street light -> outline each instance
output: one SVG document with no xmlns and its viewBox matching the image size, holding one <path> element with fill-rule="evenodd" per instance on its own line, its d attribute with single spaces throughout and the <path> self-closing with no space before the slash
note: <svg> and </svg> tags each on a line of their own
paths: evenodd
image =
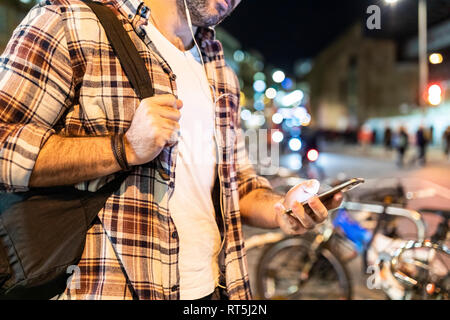
<svg viewBox="0 0 450 320">
<path fill-rule="evenodd" d="M 439 64 L 443 62 L 443 58 L 442 54 L 438 53 L 434 53 L 430 55 L 429 58 L 430 63 L 435 64 Z"/>
<path fill-rule="evenodd" d="M 427 7 L 426 0 L 419 0 L 418 7 L 418 40 L 419 62 L 419 89 L 420 97 L 424 97 L 427 89 L 428 75 L 427 49 Z M 400 0 L 385 0 L 386 3 L 391 4 L 395 4 Z M 424 99 L 420 99 L 420 105 L 425 108 L 426 105 Z"/>
</svg>

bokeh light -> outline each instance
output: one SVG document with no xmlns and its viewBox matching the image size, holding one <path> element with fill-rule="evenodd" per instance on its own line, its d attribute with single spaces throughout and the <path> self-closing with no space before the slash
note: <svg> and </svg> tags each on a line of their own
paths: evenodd
<svg viewBox="0 0 450 320">
<path fill-rule="evenodd" d="M 290 150 L 295 152 L 300 150 L 302 145 L 301 140 L 298 138 L 291 138 L 289 141 L 289 146 Z"/>
<path fill-rule="evenodd" d="M 266 79 L 266 78 L 265 74 L 261 72 L 258 72 L 254 74 L 253 79 L 255 81 L 260 80 L 265 81 Z"/>
<path fill-rule="evenodd" d="M 282 114 L 278 113 L 274 113 L 272 117 L 272 122 L 276 124 L 280 124 L 283 120 L 284 118 Z"/>
<path fill-rule="evenodd" d="M 258 80 L 254 82 L 253 87 L 256 92 L 264 92 L 266 88 L 266 83 L 262 80 Z"/>
<path fill-rule="evenodd" d="M 246 104 L 246 98 L 245 93 L 241 91 L 240 94 L 240 104 L 241 106 L 245 106 Z"/>
<path fill-rule="evenodd" d="M 273 73 L 272 78 L 274 82 L 279 83 L 283 82 L 285 78 L 285 74 L 283 71 L 279 70 L 278 70 Z"/>
<path fill-rule="evenodd" d="M 431 105 L 438 105 L 441 103 L 442 99 L 442 88 L 437 84 L 432 84 L 434 85 L 430 85 L 428 89 L 428 100 Z"/>
<path fill-rule="evenodd" d="M 296 90 L 288 94 L 282 98 L 282 104 L 285 106 L 290 106 L 299 103 L 303 99 L 304 95 L 304 93 L 300 90 Z"/>
<path fill-rule="evenodd" d="M 245 121 L 248 121 L 251 117 L 252 114 L 251 113 L 248 109 L 243 109 L 241 112 L 241 119 Z"/>
<path fill-rule="evenodd" d="M 306 114 L 304 118 L 302 119 L 301 124 L 303 126 L 308 126 L 311 122 L 311 116 L 310 114 Z"/>
<path fill-rule="evenodd" d="M 308 151 L 307 156 L 308 160 L 312 162 L 314 162 L 318 160 L 319 156 L 319 152 L 315 149 L 312 149 Z"/>
<path fill-rule="evenodd" d="M 267 90 L 265 92 L 266 97 L 270 99 L 274 99 L 276 97 L 277 93 L 276 89 L 269 87 L 271 88 L 267 88 Z"/>
<path fill-rule="evenodd" d="M 245 58 L 245 54 L 244 52 L 240 50 L 236 50 L 233 55 L 234 60 L 237 62 L 242 62 Z"/>
<path fill-rule="evenodd" d="M 277 143 L 280 143 L 284 138 L 284 136 L 282 132 L 280 131 L 276 131 L 272 133 L 272 140 Z"/>
<path fill-rule="evenodd" d="M 292 79 L 288 78 L 286 78 L 282 81 L 281 85 L 285 90 L 289 90 L 293 87 L 293 83 Z"/>
<path fill-rule="evenodd" d="M 430 55 L 429 58 L 430 63 L 435 64 L 439 64 L 443 62 L 443 58 L 442 54 L 438 53 L 434 53 Z"/>
</svg>

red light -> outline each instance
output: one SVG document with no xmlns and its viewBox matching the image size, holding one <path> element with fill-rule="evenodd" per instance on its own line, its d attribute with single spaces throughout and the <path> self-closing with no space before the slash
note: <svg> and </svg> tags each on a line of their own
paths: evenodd
<svg viewBox="0 0 450 320">
<path fill-rule="evenodd" d="M 427 92 L 428 94 L 427 98 L 428 102 L 432 105 L 439 105 L 442 101 L 442 91 L 443 93 L 442 87 L 438 84 L 431 84 L 428 88 Z"/>
<path fill-rule="evenodd" d="M 428 283 L 426 286 L 426 292 L 431 295 L 432 294 L 435 292 L 435 284 L 431 283 Z"/>
<path fill-rule="evenodd" d="M 307 152 L 307 157 L 310 162 L 314 162 L 318 159 L 319 155 L 319 152 L 317 150 L 313 149 L 312 149 Z"/>
</svg>

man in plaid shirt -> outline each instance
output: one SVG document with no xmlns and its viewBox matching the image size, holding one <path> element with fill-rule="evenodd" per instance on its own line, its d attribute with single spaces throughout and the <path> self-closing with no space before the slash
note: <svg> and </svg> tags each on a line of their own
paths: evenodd
<svg viewBox="0 0 450 320">
<path fill-rule="evenodd" d="M 110 196 L 87 235 L 85 251 L 79 264 L 80 270 L 62 297 L 68 299 L 180 299 L 179 255 L 181 238 L 169 209 L 169 202 L 179 181 L 175 179 L 179 124 L 183 102 L 178 99 L 177 77 L 145 30 L 151 20 L 166 39 L 182 52 L 194 46 L 187 14 L 191 18 L 212 96 L 217 149 L 217 163 L 216 172 L 220 188 L 220 210 L 216 214 L 223 244 L 220 254 L 216 256 L 220 267 L 220 279 L 216 285 L 225 287 L 224 294 L 231 299 L 251 299 L 241 222 L 264 228 L 279 228 L 290 234 L 300 234 L 327 218 L 327 209 L 315 196 L 308 200 L 315 216 L 306 215 L 299 201 L 306 184 L 296 186 L 284 197 L 273 193 L 267 180 L 256 175 L 246 155 L 239 119 L 239 86 L 237 78 L 225 63 L 221 43 L 215 39 L 213 26 L 230 14 L 241 0 L 118 0 L 100 1 L 114 10 L 146 63 L 155 91 L 155 96 L 139 101 L 109 43 L 105 33 L 92 11 L 80 0 L 44 0 L 32 9 L 15 31 L 0 61 L 0 191 L 5 192 L 25 191 L 30 187 L 73 185 L 82 190 L 95 191 L 123 170 L 112 150 L 110 136 L 121 135 L 131 173 L 116 192 Z M 285 208 L 291 208 L 297 219 L 283 213 Z M 340 200 L 340 194 L 330 206 L 336 206 Z"/>
</svg>

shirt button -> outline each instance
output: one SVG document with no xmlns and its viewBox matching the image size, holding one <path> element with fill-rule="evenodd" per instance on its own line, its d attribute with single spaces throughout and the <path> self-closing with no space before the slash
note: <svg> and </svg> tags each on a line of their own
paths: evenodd
<svg viewBox="0 0 450 320">
<path fill-rule="evenodd" d="M 171 80 L 174 81 L 175 81 L 177 77 L 176 74 L 172 74 L 170 77 Z"/>
<path fill-rule="evenodd" d="M 178 290 L 179 289 L 179 285 L 174 285 L 173 287 L 172 285 L 171 291 L 174 292 Z"/>
<path fill-rule="evenodd" d="M 132 13 L 131 15 L 130 13 L 128 16 L 128 19 L 132 19 L 133 17 Z"/>
<path fill-rule="evenodd" d="M 173 181 L 170 181 L 169 183 L 169 187 L 172 188 L 174 188 L 175 185 Z"/>
<path fill-rule="evenodd" d="M 172 238 L 174 239 L 178 238 L 178 234 L 177 231 L 174 231 L 172 234 Z"/>
</svg>

